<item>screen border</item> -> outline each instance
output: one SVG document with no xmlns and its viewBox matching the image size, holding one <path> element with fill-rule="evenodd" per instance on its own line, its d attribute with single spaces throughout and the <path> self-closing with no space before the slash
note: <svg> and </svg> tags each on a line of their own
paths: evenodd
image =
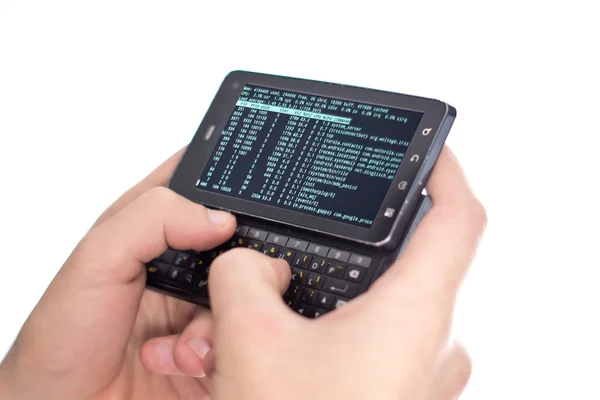
<svg viewBox="0 0 600 400">
<path fill-rule="evenodd" d="M 218 91 L 180 162 L 168 186 L 177 193 L 195 202 L 212 208 L 216 208 L 289 226 L 334 236 L 374 246 L 383 246 L 394 236 L 393 231 L 407 225 L 412 216 L 407 212 L 421 192 L 433 164 L 437 158 L 450 128 L 447 122 L 449 117 L 453 121 L 456 113 L 454 108 L 437 100 L 353 86 L 242 71 L 233 71 L 227 75 Z M 296 92 L 420 112 L 423 116 L 377 214 L 370 228 L 363 227 L 301 212 L 255 202 L 196 188 L 196 183 L 217 144 L 245 84 Z M 386 217 L 384 211 L 389 208 L 395 209 L 393 217 Z M 402 188 L 398 185 L 402 182 L 408 183 Z M 208 140 L 206 132 L 212 132 Z"/>
</svg>

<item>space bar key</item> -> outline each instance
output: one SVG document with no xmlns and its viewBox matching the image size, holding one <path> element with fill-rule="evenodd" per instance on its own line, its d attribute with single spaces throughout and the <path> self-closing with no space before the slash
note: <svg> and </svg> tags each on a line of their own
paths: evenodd
<svg viewBox="0 0 600 400">
<path fill-rule="evenodd" d="M 347 297 L 351 297 L 355 296 L 358 291 L 358 285 L 341 280 L 328 277 L 324 283 L 322 289 L 331 293 Z"/>
</svg>

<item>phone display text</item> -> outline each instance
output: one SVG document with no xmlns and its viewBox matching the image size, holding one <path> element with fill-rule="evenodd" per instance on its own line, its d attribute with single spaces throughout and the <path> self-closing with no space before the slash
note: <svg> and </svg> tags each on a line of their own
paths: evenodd
<svg viewBox="0 0 600 400">
<path fill-rule="evenodd" d="M 250 85 L 245 86 L 210 158 L 196 183 L 198 189 L 318 216 L 367 228 L 371 226 L 423 115 L 417 112 Z"/>
</svg>

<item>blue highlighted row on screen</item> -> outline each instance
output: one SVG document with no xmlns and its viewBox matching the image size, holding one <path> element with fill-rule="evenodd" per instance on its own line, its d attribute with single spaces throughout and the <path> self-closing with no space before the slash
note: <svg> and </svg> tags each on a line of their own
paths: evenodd
<svg viewBox="0 0 600 400">
<path fill-rule="evenodd" d="M 237 101 L 236 106 L 251 108 L 267 111 L 291 115 L 295 116 L 315 119 L 347 125 L 351 123 L 351 119 L 337 116 L 319 113 L 316 113 L 287 108 L 252 102 L 240 100 Z"/>
</svg>

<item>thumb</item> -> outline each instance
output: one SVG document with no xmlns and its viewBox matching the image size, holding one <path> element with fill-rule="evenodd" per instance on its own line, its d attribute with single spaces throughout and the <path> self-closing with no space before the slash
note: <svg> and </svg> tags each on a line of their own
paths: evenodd
<svg viewBox="0 0 600 400">
<path fill-rule="evenodd" d="M 238 248 L 224 253 L 213 262 L 209 278 L 209 286 L 214 322 L 217 327 L 225 319 L 232 319 L 241 322 L 254 319 L 262 315 L 280 318 L 290 311 L 283 301 L 282 296 L 290 282 L 290 269 L 287 263 L 283 260 L 266 256 L 254 250 L 242 248 Z"/>
</svg>

